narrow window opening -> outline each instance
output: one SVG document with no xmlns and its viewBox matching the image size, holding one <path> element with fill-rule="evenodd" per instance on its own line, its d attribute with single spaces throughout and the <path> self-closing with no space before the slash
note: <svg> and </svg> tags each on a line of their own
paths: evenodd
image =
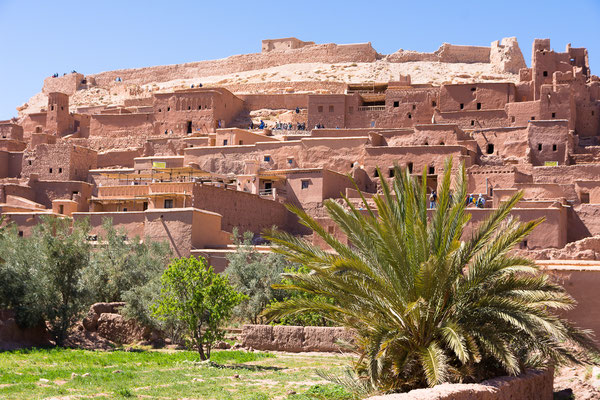
<svg viewBox="0 0 600 400">
<path fill-rule="evenodd" d="M 59 171 L 57 172 L 62 173 L 62 168 L 59 168 Z"/>
<path fill-rule="evenodd" d="M 379 177 L 379 173 L 377 169 L 375 169 L 374 172 L 373 176 L 376 178 Z"/>
<path fill-rule="evenodd" d="M 471 126 L 474 126 L 475 125 L 475 121 L 473 120 L 471 120 Z"/>
<path fill-rule="evenodd" d="M 51 168 L 49 168 L 49 173 L 52 173 L 53 171 L 53 169 Z"/>
<path fill-rule="evenodd" d="M 239 145 L 243 145 L 243 140 L 239 140 Z"/>
<path fill-rule="evenodd" d="M 147 210 L 148 208 L 148 202 L 143 202 L 143 211 Z"/>
<path fill-rule="evenodd" d="M 546 77 L 548 76 L 548 71 L 543 71 L 543 76 Z"/>
<path fill-rule="evenodd" d="M 123 212 L 127 212 L 128 211 L 127 207 L 124 207 L 123 210 Z"/>
<path fill-rule="evenodd" d="M 188 106 L 188 110 L 191 110 L 191 106 Z"/>
<path fill-rule="evenodd" d="M 170 107 L 169 108 L 168 106 L 167 111 L 170 111 Z"/>
<path fill-rule="evenodd" d="M 223 146 L 226 146 L 228 144 L 228 140 L 226 139 L 224 139 L 223 142 Z"/>
<path fill-rule="evenodd" d="M 552 118 L 556 118 L 556 114 L 554 111 L 552 114 Z"/>
<path fill-rule="evenodd" d="M 428 169 L 428 174 L 431 175 L 435 174 L 435 167 L 433 166 L 429 166 Z"/>
<path fill-rule="evenodd" d="M 408 113 L 408 119 L 411 119 L 412 117 L 411 113 Z"/>
<path fill-rule="evenodd" d="M 301 180 L 301 188 L 302 190 L 307 189 L 308 189 L 310 181 L 308 180 Z"/>
<path fill-rule="evenodd" d="M 461 110 L 464 109 L 464 103 L 460 103 L 460 108 Z"/>
<path fill-rule="evenodd" d="M 555 151 L 557 151 L 557 144 L 553 144 L 552 150 Z"/>
<path fill-rule="evenodd" d="M 59 214 L 64 214 L 64 205 L 60 204 L 62 205 L 59 205 Z"/>
<path fill-rule="evenodd" d="M 494 144 L 490 143 L 488 143 L 487 146 L 487 154 L 493 154 L 494 152 Z"/>
<path fill-rule="evenodd" d="M 393 178 L 395 174 L 395 172 L 394 168 L 390 168 L 388 174 L 390 178 Z"/>
<path fill-rule="evenodd" d="M 482 104 L 481 103 L 477 103 L 477 110 L 481 110 L 482 106 Z"/>
<path fill-rule="evenodd" d="M 19 237 L 23 237 L 24 233 L 23 235 L 23 231 L 19 231 L 18 234 Z"/>
<path fill-rule="evenodd" d="M 187 133 L 190 134 L 192 133 L 192 121 L 187 121 Z"/>
<path fill-rule="evenodd" d="M 198 108 L 198 110 L 201 110 L 201 105 L 199 105 Z"/>
<path fill-rule="evenodd" d="M 407 166 L 409 173 L 412 173 L 413 171 L 413 163 L 411 162 L 410 161 L 407 165 Z"/>
<path fill-rule="evenodd" d="M 162 112 L 162 109 L 159 108 L 158 111 L 159 113 Z"/>
<path fill-rule="evenodd" d="M 437 105 L 435 100 L 431 102 L 432 106 L 432 107 L 436 107 L 436 105 Z"/>
<path fill-rule="evenodd" d="M 169 208 L 173 208 L 173 199 L 165 199 L 164 202 L 164 207 L 165 209 Z"/>
<path fill-rule="evenodd" d="M 535 116 L 533 116 L 529 119 L 531 120 L 535 120 Z"/>
<path fill-rule="evenodd" d="M 334 107 L 335 106 L 331 105 L 329 107 L 329 112 L 334 112 Z"/>
<path fill-rule="evenodd" d="M 511 116 L 511 122 L 513 122 L 514 123 L 516 119 L 515 116 Z"/>
<path fill-rule="evenodd" d="M 412 106 L 413 111 L 414 110 L 416 110 L 416 106 L 414 103 Z"/>
<path fill-rule="evenodd" d="M 543 146 L 540 142 L 538 145 L 538 151 L 542 151 Z"/>
<path fill-rule="evenodd" d="M 588 192 L 581 192 L 580 195 L 580 199 L 581 203 L 588 204 L 589 204 L 590 200 L 590 196 Z"/>
<path fill-rule="evenodd" d="M 32 161 L 30 160 L 28 160 L 28 165 L 32 165 Z"/>
<path fill-rule="evenodd" d="M 393 103 L 393 107 L 395 107 L 395 108 L 399 107 L 399 101 L 394 101 Z"/>
</svg>

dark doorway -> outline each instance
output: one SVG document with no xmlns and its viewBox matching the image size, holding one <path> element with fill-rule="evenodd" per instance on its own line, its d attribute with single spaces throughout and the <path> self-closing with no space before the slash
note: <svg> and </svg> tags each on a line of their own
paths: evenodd
<svg viewBox="0 0 600 400">
<path fill-rule="evenodd" d="M 190 134 L 192 133 L 192 121 L 188 121 L 187 124 L 187 133 Z"/>
</svg>

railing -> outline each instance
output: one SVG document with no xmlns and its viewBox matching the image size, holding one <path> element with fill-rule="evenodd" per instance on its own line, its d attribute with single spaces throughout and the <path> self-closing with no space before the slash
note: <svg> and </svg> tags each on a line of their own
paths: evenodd
<svg viewBox="0 0 600 400">
<path fill-rule="evenodd" d="M 98 187 L 98 197 L 110 198 L 111 197 L 131 197 L 147 195 L 149 191 L 148 186 L 140 185 L 130 186 L 110 186 Z"/>
<path fill-rule="evenodd" d="M 379 106 L 360 106 L 358 107 L 358 111 L 385 111 L 385 106 L 381 106 L 381 105 Z"/>
<path fill-rule="evenodd" d="M 160 183 L 154 183 L 150 184 L 150 192 L 154 194 L 161 193 L 191 193 L 193 190 L 193 183 L 175 182 L 164 182 Z"/>
</svg>

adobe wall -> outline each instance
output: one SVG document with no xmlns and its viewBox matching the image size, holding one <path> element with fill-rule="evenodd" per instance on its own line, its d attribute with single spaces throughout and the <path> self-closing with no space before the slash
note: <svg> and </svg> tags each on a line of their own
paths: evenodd
<svg viewBox="0 0 600 400">
<path fill-rule="evenodd" d="M 454 45 L 447 43 L 443 43 L 435 53 L 438 55 L 440 62 L 457 63 L 490 63 L 490 47 L 472 46 Z"/>
<path fill-rule="evenodd" d="M 527 129 L 528 133 L 529 146 L 531 150 L 530 155 L 531 164 L 535 166 L 545 165 L 546 162 L 555 162 L 559 165 L 564 165 L 568 163 L 568 121 L 563 120 L 557 121 L 531 121 Z"/>
<path fill-rule="evenodd" d="M 98 153 L 97 158 L 97 168 L 103 168 L 119 166 L 120 167 L 127 167 L 132 168 L 134 165 L 134 158 L 142 156 L 143 152 L 141 148 L 133 149 L 112 150 Z"/>
<path fill-rule="evenodd" d="M 232 190 L 208 185 L 196 184 L 193 190 L 193 207 L 217 213 L 222 215 L 222 229 L 231 233 L 234 227 L 238 227 L 241 232 L 249 231 L 259 234 L 265 229 L 277 226 L 284 229 L 289 228 L 289 213 L 283 204 L 272 200 L 264 199 L 252 194 L 241 191 Z"/>
<path fill-rule="evenodd" d="M 88 170 L 96 168 L 97 162 L 97 153 L 93 150 L 78 146 L 73 145 L 67 142 L 61 142 L 56 144 L 40 144 L 35 149 L 26 151 L 23 156 L 22 171 L 23 176 L 27 177 L 31 174 L 37 174 L 40 179 L 47 180 L 87 180 Z"/>
<path fill-rule="evenodd" d="M 144 212 L 79 212 L 71 214 L 75 220 L 88 219 L 91 229 L 90 234 L 104 235 L 105 233 L 102 227 L 103 221 L 107 218 L 111 219 L 114 227 L 119 230 L 122 229 L 126 232 L 129 239 L 139 236 L 142 240 L 144 237 Z M 165 240 L 164 238 L 160 240 Z"/>
<path fill-rule="evenodd" d="M 271 39 L 262 40 L 262 52 L 277 51 L 283 51 L 291 49 L 295 49 L 311 45 L 315 45 L 315 42 L 308 42 L 302 41 L 294 37 L 289 38 Z"/>
<path fill-rule="evenodd" d="M 372 62 L 376 60 L 378 55 L 369 43 L 352 45 L 321 44 L 282 52 L 257 53 L 231 56 L 224 59 L 133 69 L 126 69 L 104 72 L 89 76 L 95 80 L 97 85 L 103 87 L 110 87 L 116 85 L 115 80 L 119 76 L 125 84 L 134 84 L 141 85 L 151 82 L 163 82 L 178 79 L 188 79 L 262 69 L 293 63 L 302 63 L 309 59 L 313 62 L 333 63 L 350 62 Z"/>
<path fill-rule="evenodd" d="M 475 399 L 496 400 L 511 400 L 515 399 L 540 400 L 553 400 L 553 386 L 554 370 L 550 369 L 545 371 L 529 370 L 525 373 L 515 377 L 507 376 L 487 380 L 477 384 L 454 384 L 446 383 L 437 385 L 432 388 L 416 389 L 406 393 L 383 395 L 370 397 L 366 400 L 471 400 Z"/>
<path fill-rule="evenodd" d="M 242 328 L 242 345 L 257 350 L 284 351 L 289 352 L 339 352 L 341 348 L 337 343 L 339 341 L 348 343 L 352 343 L 356 340 L 353 332 L 341 327 L 282 326 L 260 325 L 244 325 Z"/>
<path fill-rule="evenodd" d="M 9 177 L 9 162 L 8 164 L 9 157 L 9 153 L 6 151 L 0 150 L 0 178 L 4 178 Z"/>
<path fill-rule="evenodd" d="M 515 173 L 513 167 L 495 166 L 486 166 L 484 167 L 475 165 L 467 169 L 468 192 L 471 194 L 490 194 L 490 189 L 501 188 L 510 188 L 514 187 L 515 181 Z"/>
<path fill-rule="evenodd" d="M 297 93 L 276 94 L 238 94 L 235 95 L 244 102 L 244 108 L 249 111 L 264 109 L 283 109 L 294 110 L 298 107 L 304 109 L 308 107 L 308 93 L 296 94 Z"/>
<path fill-rule="evenodd" d="M 45 206 L 46 208 L 51 209 L 53 200 L 65 199 L 78 201 L 79 206 L 77 211 L 86 211 L 90 208 L 88 201 L 92 194 L 93 185 L 85 182 L 77 181 L 62 181 L 40 180 L 35 180 L 30 184 L 35 194 L 33 198 L 34 201 Z"/>
<path fill-rule="evenodd" d="M 153 126 L 154 118 L 152 114 L 97 114 L 92 115 L 90 123 L 90 139 L 97 137 L 99 138 L 114 137 L 132 138 L 147 137 L 153 135 Z M 102 150 L 100 141 L 99 146 L 94 148 Z"/>
<path fill-rule="evenodd" d="M 79 73 L 70 73 L 65 75 L 57 77 L 49 77 L 45 78 L 43 84 L 42 93 L 47 94 L 54 92 L 61 92 L 70 95 L 74 94 L 78 90 L 87 86 L 81 82 L 84 80 L 84 75 Z"/>
<path fill-rule="evenodd" d="M 23 127 L 19 125 L 11 123 L 0 122 L 0 138 L 5 139 L 12 139 L 18 141 L 23 141 Z"/>
</svg>

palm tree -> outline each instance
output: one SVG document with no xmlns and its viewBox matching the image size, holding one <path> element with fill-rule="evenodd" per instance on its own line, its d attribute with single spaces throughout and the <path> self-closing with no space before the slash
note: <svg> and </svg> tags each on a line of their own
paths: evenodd
<svg viewBox="0 0 600 400">
<path fill-rule="evenodd" d="M 520 192 L 498 206 L 470 235 L 464 232 L 471 215 L 464 209 L 467 190 L 466 172 L 463 164 L 455 177 L 451 192 L 451 158 L 439 186 L 437 208 L 428 211 L 426 173 L 419 179 L 413 178 L 407 170 L 396 167 L 391 185 L 381 178 L 382 194 L 374 197 L 375 208 L 371 207 L 361 192 L 363 210 L 359 210 L 345 197 L 345 206 L 330 200 L 324 203 L 329 216 L 347 237 L 347 244 L 337 239 L 301 209 L 290 207 L 304 225 L 312 229 L 331 249 L 323 250 L 301 238 L 279 231 L 268 232 L 276 251 L 309 268 L 310 274 L 290 273 L 284 275 L 291 283 L 277 287 L 321 296 L 291 299 L 268 308 L 263 314 L 270 320 L 295 313 L 318 312 L 338 325 L 356 330 L 359 358 L 354 367 L 359 376 L 373 389 L 387 392 L 404 391 L 446 382 L 470 382 L 505 374 L 516 375 L 528 368 L 569 361 L 584 362 L 588 354 L 597 352 L 590 333 L 576 328 L 554 314 L 552 310 L 567 310 L 574 306 L 574 300 L 558 285 L 539 272 L 531 260 L 513 255 L 508 252 L 543 221 L 520 222 L 508 214 L 523 196 Z M 323 295 L 333 298 L 333 304 L 323 300 Z"/>
</svg>

